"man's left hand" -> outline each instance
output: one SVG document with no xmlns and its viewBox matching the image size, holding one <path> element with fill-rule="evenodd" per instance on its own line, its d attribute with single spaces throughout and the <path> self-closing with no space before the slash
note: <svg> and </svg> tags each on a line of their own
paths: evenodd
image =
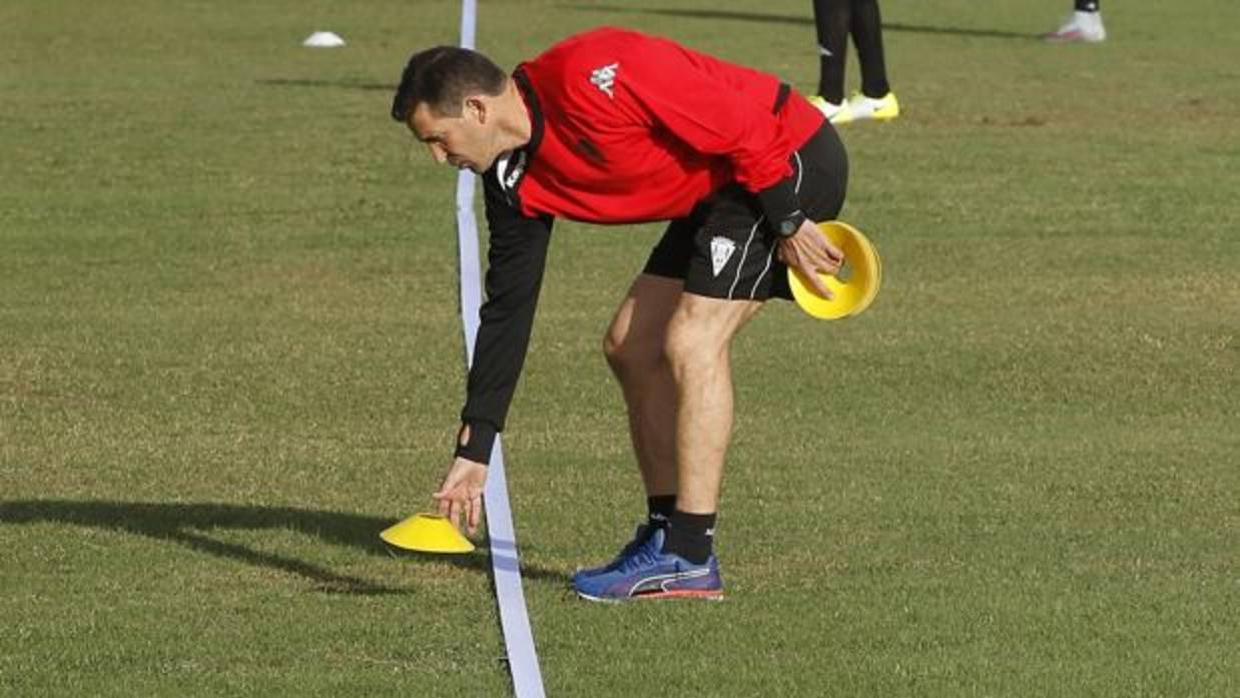
<svg viewBox="0 0 1240 698">
<path fill-rule="evenodd" d="M 813 286 L 819 294 L 827 298 L 834 296 L 820 278 L 818 273 L 837 274 L 844 262 L 844 253 L 828 241 L 821 233 L 815 223 L 806 219 L 794 235 L 779 241 L 779 257 L 782 262 L 800 272 L 801 277 Z"/>
</svg>

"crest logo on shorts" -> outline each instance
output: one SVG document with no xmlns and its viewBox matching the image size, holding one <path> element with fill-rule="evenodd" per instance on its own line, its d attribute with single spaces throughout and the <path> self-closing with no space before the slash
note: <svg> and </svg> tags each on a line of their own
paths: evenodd
<svg viewBox="0 0 1240 698">
<path fill-rule="evenodd" d="M 713 273 L 716 278 L 726 265 L 736 248 L 736 243 L 728 238 L 717 236 L 712 239 L 710 244 Z"/>
</svg>

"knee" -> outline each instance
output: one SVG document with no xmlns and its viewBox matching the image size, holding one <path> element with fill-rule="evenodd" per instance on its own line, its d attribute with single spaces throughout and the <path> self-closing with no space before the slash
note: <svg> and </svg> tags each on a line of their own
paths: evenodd
<svg viewBox="0 0 1240 698">
<path fill-rule="evenodd" d="M 618 332 L 613 328 L 604 336 L 602 346 L 604 355 L 613 372 L 618 376 L 633 375 L 638 372 L 653 370 L 663 358 L 663 348 L 659 342 Z"/>
<path fill-rule="evenodd" d="M 609 365 L 614 370 L 620 367 L 624 364 L 624 356 L 622 351 L 623 343 L 623 338 L 618 336 L 614 329 L 606 333 L 603 338 L 602 345 L 603 353 Z"/>
<path fill-rule="evenodd" d="M 726 361 L 727 349 L 726 343 L 721 343 L 708 333 L 696 331 L 694 327 L 683 325 L 670 328 L 663 350 L 674 375 L 680 380 L 696 371 L 708 371 L 716 367 L 719 361 Z"/>
</svg>

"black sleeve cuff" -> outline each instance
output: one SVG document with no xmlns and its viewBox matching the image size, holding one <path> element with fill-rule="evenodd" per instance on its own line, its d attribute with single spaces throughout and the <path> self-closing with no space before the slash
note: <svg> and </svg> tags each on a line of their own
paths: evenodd
<svg viewBox="0 0 1240 698">
<path fill-rule="evenodd" d="M 800 208 L 799 198 L 796 193 L 794 181 L 791 177 L 787 177 L 773 185 L 756 193 L 760 204 L 772 230 L 779 234 L 786 236 L 794 234 L 805 217 Z M 790 232 L 784 232 L 784 222 L 795 221 L 796 225 Z"/>
<path fill-rule="evenodd" d="M 489 422 L 481 421 L 471 421 L 463 424 L 458 433 L 455 452 L 455 456 L 465 458 L 488 466 L 497 433 L 496 427 Z M 462 438 L 467 426 L 468 427 L 469 437 L 467 442 L 462 443 Z"/>
</svg>

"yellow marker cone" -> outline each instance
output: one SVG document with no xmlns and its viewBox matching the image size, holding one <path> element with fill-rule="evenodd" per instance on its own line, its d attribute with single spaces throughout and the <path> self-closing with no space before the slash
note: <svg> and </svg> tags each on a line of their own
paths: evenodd
<svg viewBox="0 0 1240 698">
<path fill-rule="evenodd" d="M 841 221 L 828 221 L 817 224 L 820 231 L 831 243 L 842 250 L 845 256 L 845 267 L 850 273 L 848 280 L 842 281 L 833 275 L 819 274 L 820 278 L 835 295 L 831 300 L 821 295 L 792 268 L 788 268 L 788 279 L 795 301 L 807 314 L 820 319 L 836 319 L 860 314 L 872 303 L 881 285 L 881 263 L 876 250 L 869 240 L 857 229 Z"/>
<path fill-rule="evenodd" d="M 473 551 L 475 547 L 445 516 L 420 513 L 407 518 L 382 531 L 380 535 L 381 539 L 390 545 L 403 549 L 431 553 L 465 553 Z"/>
</svg>

